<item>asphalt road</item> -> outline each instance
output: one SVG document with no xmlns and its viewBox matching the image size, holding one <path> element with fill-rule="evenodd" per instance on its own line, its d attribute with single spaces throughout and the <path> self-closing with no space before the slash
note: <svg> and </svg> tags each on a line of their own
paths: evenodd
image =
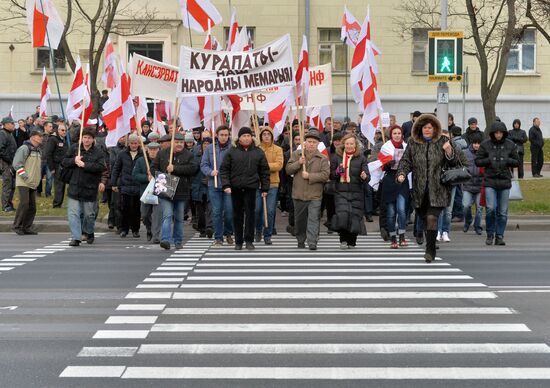
<svg viewBox="0 0 550 388">
<path fill-rule="evenodd" d="M 451 243 L 441 245 L 439 261 L 429 266 L 423 263 L 421 250 L 413 245 L 393 252 L 373 234 L 362 238 L 356 250 L 339 251 L 335 235 L 322 234 L 318 252 L 298 251 L 289 235 L 277 235 L 271 248 L 259 244 L 256 251 L 236 254 L 231 248 L 210 250 L 205 239 L 192 238 L 181 252 L 167 251 L 132 238 L 121 239 L 111 233 L 98 237 L 94 245 L 69 249 L 65 234 L 46 233 L 35 236 L 0 235 L 0 387 L 17 387 L 405 387 L 550 387 L 550 261 L 548 232 L 514 231 L 506 234 L 507 247 L 485 247 L 483 237 L 454 231 Z"/>
</svg>

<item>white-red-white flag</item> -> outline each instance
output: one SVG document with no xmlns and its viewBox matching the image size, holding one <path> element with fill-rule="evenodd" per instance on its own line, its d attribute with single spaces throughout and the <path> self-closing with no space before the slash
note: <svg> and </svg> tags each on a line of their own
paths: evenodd
<svg viewBox="0 0 550 388">
<path fill-rule="evenodd" d="M 152 130 L 161 136 L 164 136 L 166 133 L 165 125 L 162 119 L 159 103 L 158 105 L 155 101 L 154 105 L 153 122 Z"/>
<path fill-rule="evenodd" d="M 119 138 L 131 132 L 131 121 L 134 117 L 136 113 L 134 105 L 130 93 L 130 84 L 127 74 L 123 73 L 117 85 L 113 90 L 110 97 L 103 106 L 103 120 L 108 129 L 108 133 L 106 139 L 106 147 L 116 146 Z"/>
<path fill-rule="evenodd" d="M 140 123 L 147 121 L 148 109 L 146 99 L 147 98 L 138 96 L 134 98 L 134 102 L 136 107 L 136 116 L 139 121 L 140 119 Z"/>
<path fill-rule="evenodd" d="M 357 20 L 345 6 L 342 21 L 341 36 L 341 40 L 351 47 L 355 47 L 357 44 L 361 29 L 361 25 L 359 24 Z"/>
<path fill-rule="evenodd" d="M 204 114 L 205 98 L 203 95 L 198 97 L 185 97 L 181 98 L 179 117 L 183 130 L 191 130 L 194 128 L 201 126 L 201 122 L 204 118 Z"/>
<path fill-rule="evenodd" d="M 307 116 L 307 120 L 310 125 L 316 128 L 321 132 L 323 132 L 325 128 L 325 123 L 328 118 L 330 118 L 330 106 L 322 106 L 316 107 L 308 108 L 306 112 Z"/>
<path fill-rule="evenodd" d="M 216 51 L 221 49 L 221 47 L 218 41 L 212 33 L 211 31 L 210 22 L 209 24 L 207 34 L 203 48 L 206 50 L 212 50 Z"/>
<path fill-rule="evenodd" d="M 97 123 L 97 119 L 90 119 L 91 115 L 93 111 L 93 104 L 91 99 L 91 95 L 90 76 L 89 78 L 90 72 L 90 68 L 88 63 L 87 66 L 85 78 L 86 92 L 85 90 L 86 95 L 84 101 L 85 101 L 84 122 L 83 126 L 93 125 Z"/>
<path fill-rule="evenodd" d="M 8 113 L 8 117 L 9 117 L 13 119 L 13 108 L 14 106 L 12 105 L 9 112 Z"/>
<path fill-rule="evenodd" d="M 66 120 L 70 123 L 75 120 L 80 120 L 82 111 L 82 102 L 86 97 L 86 91 L 85 78 L 84 74 L 79 57 L 77 57 L 73 79 L 71 88 L 69 92 L 66 111 Z"/>
<path fill-rule="evenodd" d="M 116 81 L 119 78 L 117 72 L 117 60 L 112 41 L 108 37 L 105 48 L 104 69 L 104 73 L 102 79 L 107 88 L 112 90 L 115 87 Z"/>
<path fill-rule="evenodd" d="M 296 83 L 296 90 L 298 103 L 303 106 L 307 106 L 307 101 L 309 90 L 310 77 L 309 72 L 309 60 L 307 40 L 306 36 L 304 34 L 302 45 L 299 56 L 298 68 L 297 68 L 295 77 Z"/>
<path fill-rule="evenodd" d="M 243 110 L 241 106 L 241 97 L 237 95 L 229 95 L 222 98 L 226 101 L 226 105 L 231 106 L 231 127 L 232 137 L 236 139 L 238 132 L 241 128 L 245 126 L 250 127 L 250 119 L 251 115 L 249 110 Z"/>
<path fill-rule="evenodd" d="M 183 25 L 187 28 L 191 28 L 198 32 L 207 32 L 209 22 L 212 27 L 222 22 L 222 16 L 212 3 L 208 0 L 180 0 Z"/>
<path fill-rule="evenodd" d="M 49 86 L 46 72 L 46 68 L 44 66 L 43 70 L 43 74 L 41 86 L 41 87 L 40 109 L 39 113 L 41 117 L 47 117 L 47 103 L 51 95 L 51 92 Z"/>
<path fill-rule="evenodd" d="M 27 21 L 33 44 L 33 48 L 46 46 L 56 50 L 63 35 L 64 28 L 64 24 L 60 17 L 51 0 L 26 0 L 26 11 Z"/>
<path fill-rule="evenodd" d="M 274 93 L 268 94 L 264 104 L 266 111 L 267 120 L 274 133 L 274 138 L 277 139 L 283 131 L 289 111 L 291 105 L 293 101 L 293 92 L 292 87 L 281 87 Z"/>
<path fill-rule="evenodd" d="M 233 6 L 232 11 L 230 24 L 228 38 L 226 49 L 228 51 L 233 51 L 232 48 L 236 40 L 238 31 L 238 24 L 237 19 L 236 10 Z"/>
<path fill-rule="evenodd" d="M 250 51 L 252 48 L 251 41 L 249 36 L 248 31 L 246 26 L 243 26 L 237 34 L 236 38 L 232 45 L 231 51 L 237 52 L 240 51 Z"/>
</svg>

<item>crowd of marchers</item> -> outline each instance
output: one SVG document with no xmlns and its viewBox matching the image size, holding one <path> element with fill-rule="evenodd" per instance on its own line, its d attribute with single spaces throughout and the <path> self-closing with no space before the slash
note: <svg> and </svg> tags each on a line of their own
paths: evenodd
<svg viewBox="0 0 550 388">
<path fill-rule="evenodd" d="M 145 226 L 147 241 L 167 249 L 182 247 L 184 224 L 188 219 L 201 236 L 213 240 L 213 247 L 231 245 L 237 250 L 254 250 L 254 243 L 273 244 L 277 216 L 288 219 L 286 231 L 296 237 L 298 249 L 316 250 L 323 225 L 328 233 L 339 233 L 340 249 L 355 248 L 358 235 L 366 234 L 366 222 L 373 222 L 373 216 L 379 216 L 380 234 L 392 250 L 408 246 L 407 225 L 411 223 L 416 243 L 425 245 L 425 261 L 435 260 L 437 242 L 449 242 L 451 219 L 462 220 L 464 232 L 485 233 L 487 245 L 503 245 L 508 213 L 508 203 L 514 168 L 523 179 L 523 159 L 525 143 L 531 144 L 532 177 L 541 177 L 544 144 L 539 119 L 535 118 L 528 133 L 522 129 L 520 120 L 514 120 L 510 130 L 498 119 L 484 131 L 478 129 L 476 118 L 469 118 L 466 131 L 455 125 L 452 114 L 445 126 L 434 115 L 417 112 L 400 127 L 391 116 L 390 126 L 376 132 L 373 146 L 364 138 L 355 123 L 326 119 L 323 131 L 306 127 L 302 134 L 298 120 L 288 123 L 277 139 L 269 126 L 241 127 L 232 139 L 230 127 L 223 125 L 211 132 L 199 127 L 187 132 L 171 125 L 166 127 L 167 135 L 161 136 L 152 131 L 149 122 L 142 123 L 142 132 L 122 136 L 115 147 L 105 147 L 105 131 L 98 126 L 81 128 L 76 122 L 69 127 L 61 118 L 29 117 L 16 123 L 11 117 L 2 118 L 0 133 L 0 165 L 2 173 L 2 210 L 15 213 L 13 229 L 18 235 L 33 235 L 37 195 L 53 196 L 52 207 L 61 207 L 65 199 L 72 246 L 95 242 L 94 230 L 100 201 L 109 205 L 108 226 L 122 238 L 140 238 L 141 223 Z M 139 200 L 150 183 L 159 173 L 176 176 L 179 180 L 172 197 L 158 197 L 158 205 Z M 445 171 L 462 166 L 468 169 L 469 179 L 458 184 L 444 183 L 441 178 Z M 20 199 L 16 210 L 13 204 L 15 189 Z M 374 183 L 373 161 L 376 165 L 378 179 Z M 324 213 L 327 222 L 320 224 Z M 486 222 L 482 226 L 483 208 Z"/>
</svg>

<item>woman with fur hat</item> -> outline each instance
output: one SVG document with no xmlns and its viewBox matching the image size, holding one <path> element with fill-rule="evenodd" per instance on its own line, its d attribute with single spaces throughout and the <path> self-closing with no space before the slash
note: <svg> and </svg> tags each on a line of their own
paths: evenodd
<svg viewBox="0 0 550 388">
<path fill-rule="evenodd" d="M 414 123 L 408 145 L 398 167 L 397 178 L 398 182 L 403 183 L 407 179 L 407 175 L 412 171 L 412 204 L 424 222 L 426 230 L 426 238 L 425 261 L 429 263 L 435 259 L 436 251 L 437 224 L 439 213 L 450 204 L 450 189 L 441 183 L 441 174 L 444 166 L 455 166 L 457 162 L 457 153 L 462 151 L 454 148 L 447 137 L 442 136 L 441 125 L 438 119 L 431 114 L 423 114 Z"/>
</svg>

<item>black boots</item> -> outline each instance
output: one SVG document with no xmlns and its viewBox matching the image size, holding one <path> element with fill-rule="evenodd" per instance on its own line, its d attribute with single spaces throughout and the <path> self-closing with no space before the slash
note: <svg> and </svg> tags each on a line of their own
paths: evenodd
<svg viewBox="0 0 550 388">
<path fill-rule="evenodd" d="M 437 230 L 427 230 L 426 233 L 426 246 L 424 258 L 427 263 L 430 263 L 435 260 L 436 254 L 436 244 Z"/>
<path fill-rule="evenodd" d="M 494 236 L 492 234 L 488 234 L 486 240 L 486 245 L 490 245 L 489 246 L 493 244 L 493 242 Z"/>
</svg>

